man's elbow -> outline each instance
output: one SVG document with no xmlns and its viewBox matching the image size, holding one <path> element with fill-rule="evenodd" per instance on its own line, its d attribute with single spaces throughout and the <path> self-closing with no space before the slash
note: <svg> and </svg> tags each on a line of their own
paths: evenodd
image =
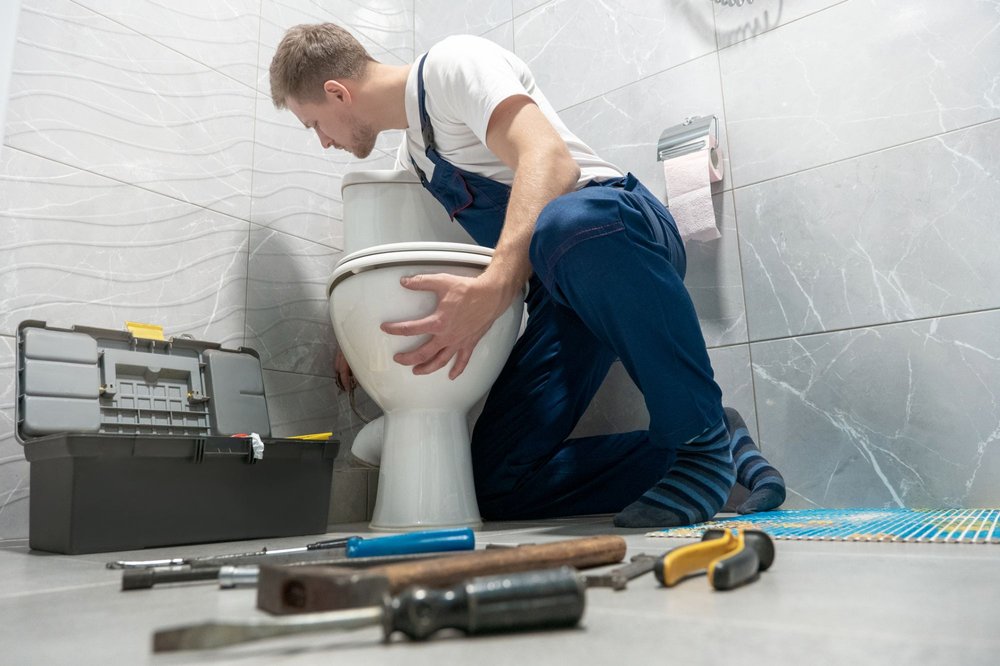
<svg viewBox="0 0 1000 666">
<path fill-rule="evenodd" d="M 561 184 L 563 193 L 575 190 L 577 184 L 581 175 L 581 171 L 579 165 L 575 162 L 567 151 L 563 150 L 558 154 L 554 170 L 557 180 Z"/>
</svg>

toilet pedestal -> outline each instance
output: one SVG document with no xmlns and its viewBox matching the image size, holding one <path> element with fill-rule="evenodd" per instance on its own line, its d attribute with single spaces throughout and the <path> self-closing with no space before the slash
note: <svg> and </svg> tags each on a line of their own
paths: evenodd
<svg viewBox="0 0 1000 666">
<path fill-rule="evenodd" d="M 385 413 L 384 438 L 377 496 L 371 528 L 381 530 L 404 530 L 459 526 L 478 527 L 481 523 L 474 487 L 469 433 L 466 414 L 452 410 L 428 409 L 409 409 Z"/>
</svg>

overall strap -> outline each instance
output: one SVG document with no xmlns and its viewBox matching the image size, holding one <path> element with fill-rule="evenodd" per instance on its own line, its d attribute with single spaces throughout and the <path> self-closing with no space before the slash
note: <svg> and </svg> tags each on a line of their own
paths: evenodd
<svg viewBox="0 0 1000 666">
<path fill-rule="evenodd" d="M 425 147 L 425 153 L 435 149 L 433 129 L 426 108 L 425 91 L 423 75 L 423 70 L 427 55 L 426 53 L 421 59 L 418 68 L 418 98 L 422 137 Z"/>
</svg>

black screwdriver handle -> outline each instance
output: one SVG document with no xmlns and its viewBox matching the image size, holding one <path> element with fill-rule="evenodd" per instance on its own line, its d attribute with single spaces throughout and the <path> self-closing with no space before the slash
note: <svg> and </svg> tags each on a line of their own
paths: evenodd
<svg viewBox="0 0 1000 666">
<path fill-rule="evenodd" d="M 393 631 L 400 631 L 415 640 L 426 639 L 440 629 L 453 628 L 471 634 L 572 627 L 579 623 L 585 608 L 585 581 L 573 567 L 564 566 L 559 568 L 473 578 L 461 584 L 446 589 L 408 588 L 388 602 L 385 626 L 387 639 Z"/>
</svg>

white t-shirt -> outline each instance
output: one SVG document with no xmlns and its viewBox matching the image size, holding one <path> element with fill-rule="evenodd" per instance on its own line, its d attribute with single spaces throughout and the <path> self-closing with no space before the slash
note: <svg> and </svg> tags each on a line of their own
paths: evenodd
<svg viewBox="0 0 1000 666">
<path fill-rule="evenodd" d="M 599 157 L 566 127 L 537 86 L 529 69 L 517 56 L 487 39 L 468 35 L 458 35 L 444 39 L 429 50 L 423 70 L 426 108 L 433 128 L 436 148 L 441 157 L 457 167 L 509 185 L 513 183 L 514 173 L 486 145 L 486 132 L 491 115 L 500 103 L 512 96 L 529 95 L 563 139 L 581 171 L 577 189 L 594 180 L 606 180 L 623 176 L 618 168 Z M 419 107 L 418 84 L 419 57 L 411 68 L 406 85 L 405 106 L 408 123 L 397 157 L 397 168 L 414 172 L 410 159 L 410 154 L 430 180 L 434 166 L 424 153 Z"/>
</svg>

